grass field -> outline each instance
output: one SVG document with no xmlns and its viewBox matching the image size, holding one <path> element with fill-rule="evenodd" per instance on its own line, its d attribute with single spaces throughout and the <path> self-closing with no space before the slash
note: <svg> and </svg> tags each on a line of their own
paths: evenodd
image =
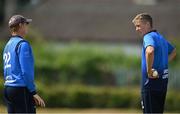
<svg viewBox="0 0 180 114">
<path fill-rule="evenodd" d="M 141 113 L 141 110 L 131 109 L 97 109 L 93 108 L 87 109 L 77 109 L 61 108 L 37 108 L 37 114 L 40 113 L 62 113 L 60 114 L 64 113 L 62 114 L 67 113 L 65 114 L 69 113 L 67 114 L 74 113 L 79 114 L 90 113 L 94 113 L 92 114 L 99 113 L 104 113 L 102 114 L 109 113 L 107 114 L 116 113 Z M 5 113 L 7 113 L 6 108 L 7 107 L 1 106 L 0 107 L 0 114 Z"/>
<path fill-rule="evenodd" d="M 45 112 L 50 113 L 79 113 L 77 114 L 82 113 L 80 114 L 87 113 L 104 113 L 102 114 L 107 113 L 140 113 L 140 111 L 131 109 L 92 109 L 94 108 L 90 109 L 68 109 L 64 108 L 66 109 L 38 109 L 38 112 L 41 113 L 41 112 L 44 113 L 44 112 L 47 113 Z"/>
<path fill-rule="evenodd" d="M 75 114 L 73 113 L 80 114 L 86 114 L 84 113 L 91 114 L 114 114 L 112 113 L 117 114 L 121 114 L 119 113 L 123 114 L 125 113 L 130 114 L 141 114 L 142 112 L 141 110 L 133 109 L 112 109 L 114 108 L 110 109 L 102 109 L 104 108 L 100 109 L 93 108 L 85 109 L 81 109 L 65 108 L 37 108 L 37 114 L 45 113 L 48 114 L 52 113 L 61 114 Z M 0 114 L 7 114 L 6 107 L 2 106 L 0 106 Z M 178 113 L 164 112 L 166 113 L 164 114 L 180 114 Z"/>
</svg>

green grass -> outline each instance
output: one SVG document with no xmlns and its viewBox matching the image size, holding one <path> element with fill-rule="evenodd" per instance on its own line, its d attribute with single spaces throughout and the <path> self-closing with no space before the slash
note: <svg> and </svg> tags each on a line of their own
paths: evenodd
<svg viewBox="0 0 180 114">
<path fill-rule="evenodd" d="M 66 114 L 64 113 L 72 114 L 76 113 L 77 114 L 86 114 L 84 113 L 93 114 L 97 114 L 101 113 L 103 114 L 122 113 L 134 113 L 138 114 L 142 113 L 142 110 L 132 109 L 119 109 L 113 108 L 107 109 L 109 108 L 101 109 L 94 108 L 82 109 L 62 108 L 42 108 L 38 107 L 37 110 L 37 114 L 45 113 L 49 114 L 50 113 L 59 113 L 59 114 L 61 113 Z M 6 108 L 7 107 L 1 106 L 0 107 L 0 112 L 1 114 L 5 114 L 7 113 Z M 165 114 L 172 114 L 172 112 L 165 112 Z M 175 113 L 178 114 L 178 113 L 179 112 Z M 173 114 L 175 114 L 174 112 Z"/>
<path fill-rule="evenodd" d="M 142 110 L 132 109 L 113 109 L 115 108 L 107 109 L 104 108 L 104 109 L 91 108 L 83 109 L 67 108 L 39 108 L 38 106 L 37 110 L 37 114 L 40 113 L 76 113 L 80 114 L 89 113 L 94 113 L 92 114 L 97 113 L 110 113 L 108 114 L 113 113 L 140 113 L 141 111 Z M 7 107 L 1 106 L 0 107 L 0 112 L 1 114 L 3 113 L 7 113 L 6 108 Z"/>
<path fill-rule="evenodd" d="M 104 108 L 100 109 L 94 108 L 81 109 L 69 108 L 42 108 L 38 107 L 37 110 L 37 114 L 44 113 L 48 113 L 46 114 L 53 113 L 64 113 L 62 114 L 66 113 L 71 114 L 77 113 L 75 114 L 86 114 L 84 113 L 93 114 L 97 114 L 95 113 L 99 114 L 100 113 L 105 114 L 120 113 L 138 113 L 138 114 L 142 113 L 142 110 L 132 109 L 125 109 L 109 108 Z M 7 107 L 1 106 L 0 107 L 0 113 L 3 114 L 3 113 L 5 114 L 7 113 L 6 108 Z M 172 114 L 172 112 L 165 112 L 165 114 Z M 178 114 L 178 112 L 176 113 Z M 173 114 L 175 114 L 174 112 Z"/>
</svg>

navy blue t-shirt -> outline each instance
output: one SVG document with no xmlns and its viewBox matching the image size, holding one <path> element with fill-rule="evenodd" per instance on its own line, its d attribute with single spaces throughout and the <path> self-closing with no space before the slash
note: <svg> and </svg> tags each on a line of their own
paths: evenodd
<svg viewBox="0 0 180 114">
<path fill-rule="evenodd" d="M 142 66 L 141 64 L 142 70 L 142 90 L 150 90 L 161 91 L 165 91 L 167 90 L 168 76 L 168 56 L 174 49 L 174 47 L 160 34 L 156 31 L 152 31 L 144 35 L 143 41 L 142 54 Z M 154 47 L 154 60 L 152 68 L 153 68 L 157 70 L 159 74 L 159 78 L 157 79 L 152 79 L 148 78 L 147 70 L 146 65 L 146 49 L 149 45 L 150 46 Z"/>
</svg>

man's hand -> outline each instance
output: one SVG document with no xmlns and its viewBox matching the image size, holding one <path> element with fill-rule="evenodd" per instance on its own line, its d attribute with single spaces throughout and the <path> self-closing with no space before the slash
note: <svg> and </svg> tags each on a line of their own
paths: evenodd
<svg viewBox="0 0 180 114">
<path fill-rule="evenodd" d="M 43 107 L 45 107 L 45 103 L 41 97 L 37 94 L 33 95 L 33 97 L 35 101 L 36 105 Z"/>
<path fill-rule="evenodd" d="M 148 75 L 148 77 L 152 79 L 156 79 L 159 78 L 158 73 L 155 69 L 150 69 L 152 70 L 147 71 Z"/>
<path fill-rule="evenodd" d="M 153 69 L 148 69 L 147 72 L 149 78 L 152 78 L 153 71 L 151 70 Z"/>
</svg>

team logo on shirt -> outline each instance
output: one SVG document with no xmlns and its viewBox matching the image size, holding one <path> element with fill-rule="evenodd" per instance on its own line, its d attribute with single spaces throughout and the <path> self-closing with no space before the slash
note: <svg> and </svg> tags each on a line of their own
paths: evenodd
<svg viewBox="0 0 180 114">
<path fill-rule="evenodd" d="M 168 78 L 168 69 L 165 69 L 162 76 L 162 79 L 164 79 Z"/>
</svg>

